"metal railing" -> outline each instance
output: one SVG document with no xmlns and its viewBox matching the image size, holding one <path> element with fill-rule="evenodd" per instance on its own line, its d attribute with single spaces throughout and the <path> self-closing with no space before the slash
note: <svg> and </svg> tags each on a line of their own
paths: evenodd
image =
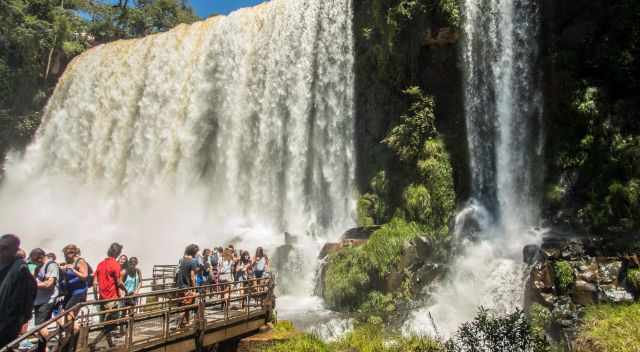
<svg viewBox="0 0 640 352">
<path fill-rule="evenodd" d="M 245 333 L 257 329 L 259 325 L 247 323 L 253 321 L 262 323 L 270 320 L 275 307 L 274 280 L 270 277 L 236 283 L 214 284 L 194 288 L 157 290 L 117 299 L 85 302 L 34 328 L 5 347 L 0 352 L 37 350 L 39 346 L 46 346 L 48 352 L 69 351 L 92 351 L 116 349 L 120 350 L 135 351 L 176 343 L 181 343 L 179 350 L 195 349 L 199 346 L 208 346 L 229 338 L 230 333 L 216 334 L 217 331 L 242 323 L 242 328 L 234 327 L 236 333 Z M 151 278 L 149 287 L 154 288 L 154 282 Z M 192 344 L 193 348 L 185 346 L 185 341 Z M 156 280 L 155 287 L 161 284 Z M 167 282 L 161 285 L 171 285 Z"/>
</svg>

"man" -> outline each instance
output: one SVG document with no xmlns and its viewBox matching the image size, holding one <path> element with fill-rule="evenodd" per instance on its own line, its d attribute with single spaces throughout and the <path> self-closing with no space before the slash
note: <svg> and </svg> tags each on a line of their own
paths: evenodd
<svg viewBox="0 0 640 352">
<path fill-rule="evenodd" d="M 36 296 L 36 281 L 29 272 L 25 262 L 23 260 L 16 257 L 20 244 L 19 238 L 14 235 L 8 234 L 0 237 L 0 349 L 18 337 L 22 326 L 30 320 L 32 315 L 33 303 Z"/>
<path fill-rule="evenodd" d="M 196 258 L 199 251 L 199 246 L 195 244 L 191 244 L 185 248 L 184 255 L 179 264 L 179 267 L 176 285 L 180 289 L 184 289 L 178 293 L 184 299 L 180 301 L 180 305 L 184 306 L 193 304 L 195 300 L 194 297 L 196 295 L 194 291 L 188 289 L 196 287 L 196 276 L 198 269 L 198 264 Z M 178 325 L 180 327 L 184 327 L 184 325 L 189 323 L 189 311 L 187 310 L 179 320 Z"/>
<path fill-rule="evenodd" d="M 125 286 L 121 279 L 121 267 L 116 259 L 120 256 L 123 246 L 118 243 L 112 243 L 109 248 L 107 254 L 107 258 L 98 264 L 94 274 L 94 294 L 97 293 L 97 299 L 102 300 L 110 300 L 120 298 L 120 290 L 126 291 Z M 115 326 L 107 325 L 96 338 L 92 344 L 94 347 L 102 338 L 106 337 L 109 347 L 114 347 L 111 336 L 111 332 L 115 329 Z M 112 301 L 102 304 L 101 311 L 110 311 L 118 308 L 118 301 Z M 103 321 L 108 322 L 119 318 L 119 312 L 108 312 L 103 316 Z"/>
<path fill-rule="evenodd" d="M 52 318 L 53 312 L 56 305 L 56 301 L 60 293 L 58 287 L 58 283 L 60 279 L 60 270 L 58 264 L 47 257 L 45 251 L 40 248 L 33 250 L 35 262 L 39 265 L 36 271 L 37 293 L 34 303 L 35 321 L 36 326 L 43 324 Z M 47 344 L 41 341 L 38 351 L 45 351 Z M 48 335 L 48 328 L 43 328 L 40 332 L 45 339 Z"/>
</svg>

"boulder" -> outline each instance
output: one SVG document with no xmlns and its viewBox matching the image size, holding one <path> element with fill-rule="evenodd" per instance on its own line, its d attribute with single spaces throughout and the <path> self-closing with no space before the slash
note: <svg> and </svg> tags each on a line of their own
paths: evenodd
<svg viewBox="0 0 640 352">
<path fill-rule="evenodd" d="M 597 301 L 598 293 L 598 289 L 596 285 L 582 280 L 576 280 L 575 285 L 571 293 L 574 303 L 580 305 L 584 305 L 595 304 Z"/>
<path fill-rule="evenodd" d="M 371 235 L 376 231 L 382 227 L 378 225 L 373 225 L 375 226 L 370 226 L 358 227 L 347 230 L 341 237 L 340 239 L 343 240 L 351 239 L 356 240 L 368 240 Z"/>
<path fill-rule="evenodd" d="M 587 258 L 583 261 L 577 266 L 576 275 L 576 279 L 579 280 L 586 281 L 584 282 L 595 284 L 599 282 L 598 277 L 599 279 L 598 272 L 598 265 L 596 261 L 592 258 Z"/>
<path fill-rule="evenodd" d="M 624 288 L 614 285 L 601 285 L 599 288 L 599 300 L 610 303 L 630 303 L 634 301 L 633 295 Z"/>
<path fill-rule="evenodd" d="M 621 274 L 622 266 L 622 261 L 615 258 L 598 258 L 598 272 L 599 282 L 602 284 L 608 284 L 612 285 L 617 286 Z"/>
<path fill-rule="evenodd" d="M 325 243 L 319 254 L 318 259 L 323 259 L 329 255 L 338 252 L 342 247 L 343 246 L 339 243 Z"/>
</svg>

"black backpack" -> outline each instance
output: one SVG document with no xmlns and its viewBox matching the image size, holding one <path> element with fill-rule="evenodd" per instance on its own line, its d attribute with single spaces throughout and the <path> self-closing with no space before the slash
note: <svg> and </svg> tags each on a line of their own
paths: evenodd
<svg viewBox="0 0 640 352">
<path fill-rule="evenodd" d="M 62 270 L 61 270 L 59 265 L 53 261 L 50 261 L 45 264 L 44 269 L 44 276 L 48 271 L 50 264 L 55 264 L 58 272 L 58 279 L 56 283 L 59 293 L 58 297 L 65 297 L 69 295 L 68 284 L 66 273 Z"/>
</svg>

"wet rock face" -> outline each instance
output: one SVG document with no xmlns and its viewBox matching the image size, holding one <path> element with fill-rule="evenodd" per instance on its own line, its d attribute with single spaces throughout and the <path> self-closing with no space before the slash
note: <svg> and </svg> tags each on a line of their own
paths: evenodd
<svg viewBox="0 0 640 352">
<path fill-rule="evenodd" d="M 621 251 L 621 247 L 599 245 L 600 240 L 596 238 L 572 239 L 556 237 L 544 240 L 538 251 L 534 253 L 535 246 L 528 246 L 523 249 L 523 257 L 525 261 L 533 259 L 533 263 L 527 286 L 525 301 L 526 306 L 537 303 L 549 308 L 552 313 L 554 331 L 549 332 L 549 336 L 560 336 L 570 344 L 578 329 L 580 322 L 581 311 L 588 305 L 604 303 L 614 304 L 632 302 L 640 297 L 630 286 L 626 279 L 628 271 L 639 266 L 637 262 L 638 254 Z M 566 289 L 559 288 L 559 282 L 563 282 Z"/>
</svg>

